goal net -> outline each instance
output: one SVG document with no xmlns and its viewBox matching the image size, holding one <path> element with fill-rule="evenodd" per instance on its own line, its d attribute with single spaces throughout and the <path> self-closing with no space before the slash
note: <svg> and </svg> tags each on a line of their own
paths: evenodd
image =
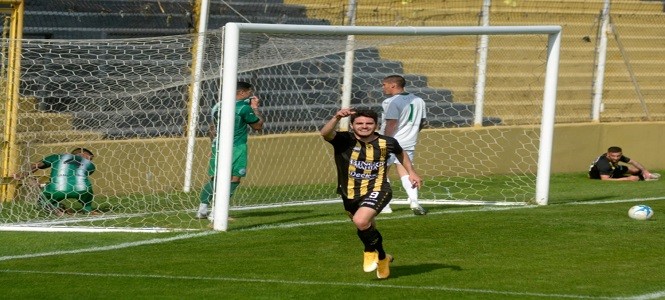
<svg viewBox="0 0 665 300">
<path fill-rule="evenodd" d="M 267 106 L 279 106 L 274 110 L 266 110 L 268 129 L 292 134 L 267 137 L 252 145 L 253 159 L 261 161 L 253 170 L 262 174 L 256 183 L 275 182 L 269 198 L 261 199 L 247 189 L 229 201 L 231 142 L 220 146 L 215 198 L 215 230 L 227 230 L 228 208 L 240 205 L 269 205 L 286 191 L 287 202 L 299 198 L 328 198 L 323 195 L 311 197 L 299 190 L 303 186 L 328 183 L 321 192 L 333 192 L 335 184 L 331 150 L 316 134 L 294 134 L 300 132 L 317 131 L 340 107 L 340 91 L 351 87 L 349 105 L 353 107 L 368 107 L 379 111 L 383 99 L 381 83 L 383 77 L 390 74 L 406 74 L 407 90 L 421 96 L 427 102 L 429 129 L 422 133 L 415 160 L 418 169 L 427 184 L 420 192 L 422 203 L 501 204 L 547 203 L 558 64 L 560 28 L 555 26 L 503 27 L 410 28 L 274 25 L 229 23 L 226 27 L 223 79 L 227 82 L 235 82 L 237 78 L 252 80 L 258 85 Z M 221 138 L 230 137 L 235 99 L 235 86 L 223 85 L 222 95 Z M 485 61 L 490 55 L 486 52 L 478 59 L 478 36 L 493 34 L 492 54 L 497 56 L 490 64 Z M 346 46 L 346 58 L 353 57 L 353 72 L 344 72 L 337 55 Z M 513 90 L 505 87 L 507 81 L 521 82 L 525 89 Z M 319 57 L 312 55 L 323 48 L 332 52 Z M 267 63 L 256 63 L 266 56 L 270 58 Z M 294 125 L 284 124 L 285 120 L 295 120 Z M 353 82 L 348 86 L 339 87 L 342 82 Z M 484 92 L 490 87 L 495 90 L 492 94 Z M 482 76 L 476 73 L 482 63 Z M 295 90 L 305 98 L 291 94 Z M 350 34 L 358 39 L 344 39 Z M 294 186 L 297 196 L 291 196 Z M 516 44 L 523 48 L 513 49 Z M 482 78 L 483 86 L 477 84 Z"/>
<path fill-rule="evenodd" d="M 228 198 L 228 171 L 230 146 L 221 140 L 215 197 L 215 229 L 226 230 L 228 210 L 335 202 L 340 200 L 335 193 L 336 179 L 330 146 L 319 137 L 318 130 L 346 100 L 353 107 L 368 107 L 379 111 L 382 100 L 381 78 L 398 73 L 407 79 L 406 90 L 426 100 L 429 126 L 421 133 L 414 163 L 426 183 L 420 192 L 421 203 L 502 204 L 547 203 L 558 51 L 559 27 L 550 26 L 514 27 L 396 28 L 239 24 L 229 23 L 223 31 L 211 31 L 204 36 L 188 35 L 154 38 L 107 40 L 22 40 L 21 92 L 16 171 L 30 170 L 30 165 L 53 153 L 66 153 L 80 146 L 95 153 L 96 172 L 90 175 L 95 195 L 92 205 L 100 214 L 86 214 L 77 200 L 62 200 L 60 213 L 44 210 L 38 199 L 50 176 L 49 170 L 40 170 L 20 181 L 3 177 L 7 197 L 0 202 L 1 230 L 146 231 L 197 230 L 210 228 L 210 221 L 194 218 L 201 188 L 209 179 L 206 172 L 211 149 L 207 131 L 212 122 L 211 107 L 222 100 L 222 124 L 232 119 L 224 105 L 233 104 L 237 79 L 253 83 L 267 122 L 262 131 L 250 134 L 248 173 L 232 198 Z M 479 35 L 490 35 L 486 67 L 478 77 Z M 204 38 L 202 60 L 195 64 L 192 50 L 200 46 Z M 350 76 L 350 98 L 343 100 L 345 76 Z M 394 186 L 396 204 L 406 196 L 400 186 Z M 345 59 L 352 57 L 352 72 L 345 72 Z M 478 78 L 483 78 L 482 95 L 478 96 Z M 192 146 L 186 132 L 195 132 Z M 195 121 L 193 131 L 188 130 L 189 121 Z M 347 35 L 356 36 L 351 43 Z"/>
</svg>

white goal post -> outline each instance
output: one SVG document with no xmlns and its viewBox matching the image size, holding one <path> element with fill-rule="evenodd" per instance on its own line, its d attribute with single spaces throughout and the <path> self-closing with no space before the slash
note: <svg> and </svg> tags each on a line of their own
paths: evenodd
<svg viewBox="0 0 665 300">
<path fill-rule="evenodd" d="M 223 29 L 203 33 L 141 38 L 94 40 L 22 39 L 19 113 L 15 128 L 18 133 L 15 168 L 8 173 L 25 172 L 28 178 L 3 177 L 2 186 L 15 192 L 0 199 L 0 231 L 151 232 L 205 230 L 227 230 L 229 210 L 238 227 L 251 223 L 286 222 L 313 217 L 311 204 L 334 203 L 322 210 L 341 209 L 339 196 L 335 194 L 336 179 L 331 147 L 321 139 L 318 129 L 342 106 L 363 107 L 379 111 L 385 96 L 380 85 L 384 76 L 398 74 L 406 77 L 406 91 L 421 97 L 426 102 L 428 126 L 421 131 L 413 161 L 425 183 L 418 193 L 422 205 L 504 205 L 547 204 L 561 30 L 560 26 L 400 27 L 319 26 L 230 23 Z M 266 123 L 261 131 L 249 133 L 247 177 L 229 199 L 231 141 L 236 81 L 246 81 L 254 85 Z M 93 151 L 96 171 L 89 176 L 94 191 L 91 214 L 78 199 L 52 199 L 45 206 L 44 197 L 54 197 L 44 189 L 61 168 L 31 169 L 35 164 L 81 147 Z M 212 107 L 221 101 L 223 115 L 217 131 L 220 135 L 213 220 L 195 218 L 203 186 L 209 187 L 208 163 L 211 153 L 210 127 Z M 407 195 L 399 184 L 393 184 L 395 213 L 401 213 Z M 487 41 L 486 69 L 478 67 L 479 38 Z M 485 72 L 484 89 L 477 88 L 478 72 Z M 400 181 L 392 171 L 391 180 Z M 484 97 L 474 97 L 481 89 Z"/>
<path fill-rule="evenodd" d="M 386 27 L 290 25 L 229 23 L 225 26 L 223 66 L 220 75 L 224 82 L 235 83 L 238 78 L 240 36 L 247 33 L 282 34 L 294 34 L 338 35 L 413 36 L 504 35 L 547 35 L 546 65 L 543 93 L 542 111 L 538 151 L 535 196 L 535 204 L 544 205 L 548 202 L 549 185 L 555 112 L 561 32 L 561 26 L 494 26 L 472 27 Z M 218 158 L 214 198 L 214 229 L 224 231 L 228 229 L 230 183 L 231 177 L 230 170 L 232 154 L 232 143 L 223 141 L 232 141 L 234 118 L 235 96 L 235 84 L 223 84 L 221 88 L 221 116 L 217 131 L 221 142 L 217 152 Z"/>
</svg>

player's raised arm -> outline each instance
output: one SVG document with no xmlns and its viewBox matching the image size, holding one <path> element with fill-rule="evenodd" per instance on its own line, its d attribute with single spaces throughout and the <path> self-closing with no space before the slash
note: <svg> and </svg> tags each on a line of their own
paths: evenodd
<svg viewBox="0 0 665 300">
<path fill-rule="evenodd" d="M 338 111 L 321 129 L 320 132 L 322 136 L 326 141 L 330 141 L 335 137 L 336 133 L 336 126 L 342 118 L 355 114 L 353 110 L 348 108 L 343 108 Z"/>
</svg>

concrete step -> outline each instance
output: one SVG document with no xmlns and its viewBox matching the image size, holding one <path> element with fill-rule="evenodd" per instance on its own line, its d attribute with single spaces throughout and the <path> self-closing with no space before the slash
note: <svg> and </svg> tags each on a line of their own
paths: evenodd
<svg viewBox="0 0 665 300">
<path fill-rule="evenodd" d="M 618 39 L 622 43 L 623 50 L 630 54 L 632 50 L 637 49 L 661 49 L 665 47 L 665 27 L 662 31 L 662 35 L 658 36 L 654 35 L 647 35 L 623 36 Z M 608 42 L 609 47 L 615 51 L 619 51 L 618 45 L 613 37 Z"/>
<path fill-rule="evenodd" d="M 38 112 L 37 106 L 38 100 L 36 97 L 23 97 L 19 99 L 19 116 L 20 114 L 29 113 L 33 113 Z"/>
<path fill-rule="evenodd" d="M 64 130 L 58 130 L 54 131 L 25 132 L 19 132 L 17 138 L 19 143 L 23 143 L 27 142 L 32 143 L 60 143 L 80 141 L 92 141 L 101 140 L 105 137 L 102 133 L 90 131 Z M 0 138 L 4 140 L 4 136 L 0 134 Z"/>
<path fill-rule="evenodd" d="M 395 45 L 380 47 L 381 58 L 392 60 L 400 60 L 403 62 L 409 59 L 428 59 L 434 63 L 441 61 L 475 61 L 477 54 L 476 45 L 466 47 L 454 46 L 441 47 L 441 45 L 417 45 L 419 51 L 414 53 L 413 49 L 414 45 L 408 46 L 409 45 L 399 46 Z M 500 46 L 491 44 L 488 53 L 488 60 L 499 60 L 503 59 L 516 60 L 522 60 L 545 61 L 546 49 L 546 44 L 543 42 L 537 46 L 522 45 Z M 562 49 L 560 60 L 564 61 L 568 59 L 578 60 L 583 59 L 593 61 L 594 55 L 594 51 L 593 46 L 588 46 L 572 49 Z"/>
<path fill-rule="evenodd" d="M 665 114 L 653 114 L 647 118 L 641 113 L 628 113 L 624 112 L 619 114 L 603 114 L 600 118 L 600 122 L 629 122 L 652 121 L 665 121 Z M 509 125 L 525 125 L 538 124 L 539 120 L 539 117 L 526 117 L 519 115 L 505 115 L 501 117 L 502 124 Z M 560 124 L 565 123 L 587 123 L 591 122 L 591 117 L 584 115 L 557 115 L 554 122 Z"/>
<path fill-rule="evenodd" d="M 522 89 L 499 87 L 501 88 L 490 87 L 486 87 L 485 99 L 493 99 L 496 101 L 504 101 L 510 103 L 513 101 L 523 99 L 535 99 L 542 100 L 543 95 L 542 88 L 538 87 L 525 87 Z M 589 104 L 593 96 L 593 92 L 590 86 L 586 87 L 558 88 L 557 92 L 557 101 L 561 102 L 570 100 L 581 99 L 589 99 Z M 603 97 L 607 101 L 617 101 L 621 99 L 635 99 L 632 101 L 638 101 L 637 94 L 633 87 L 624 85 L 616 88 L 605 90 Z M 475 95 L 472 89 L 458 90 L 451 88 L 455 102 L 473 101 Z M 648 88 L 642 87 L 641 90 L 644 98 L 650 101 L 659 101 L 662 97 L 662 88 Z"/>
<path fill-rule="evenodd" d="M 491 108 L 496 110 L 485 110 L 484 115 L 501 117 L 505 113 L 512 113 L 516 111 L 540 114 L 542 103 L 542 96 L 533 94 L 531 101 L 521 100 L 525 98 L 501 98 L 488 96 L 485 100 L 485 107 Z M 581 113 L 587 115 L 591 114 L 593 98 L 590 94 L 585 95 L 574 95 L 578 98 L 557 99 L 557 114 L 574 114 Z M 616 98 L 612 99 L 604 98 L 604 107 L 608 108 L 624 105 L 637 108 L 642 106 L 640 100 L 635 97 L 627 97 L 625 98 Z M 658 112 L 665 112 L 665 105 L 658 99 L 644 99 L 649 111 Z M 457 100 L 459 98 L 463 99 L 462 103 L 473 103 L 472 95 L 466 98 L 455 95 Z"/>
<path fill-rule="evenodd" d="M 141 14 L 146 15 L 169 14 L 185 14 L 192 11 L 192 5 L 190 0 L 171 0 L 167 1 L 159 0 L 148 0 L 134 1 L 100 0 L 83 2 L 79 0 L 59 0 L 57 1 L 27 1 L 25 9 L 28 11 L 44 11 L 48 12 L 59 11 L 70 11 L 80 13 L 84 12 L 91 13 L 104 13 L 121 12 L 124 14 Z M 293 16 L 299 15 L 304 17 L 306 9 L 302 6 L 290 5 L 284 5 L 277 0 L 271 1 L 262 0 L 260 1 L 245 1 L 240 2 L 234 1 L 229 5 L 219 2 L 211 1 L 209 4 L 209 10 L 216 13 L 227 12 L 233 10 L 244 15 L 256 15 L 268 13 L 277 14 L 287 14 Z"/>
<path fill-rule="evenodd" d="M 474 62 L 477 55 L 476 45 L 458 46 L 451 43 L 442 42 L 441 44 L 434 44 L 400 45 L 380 46 L 381 57 L 385 59 L 394 60 L 405 62 L 412 59 L 430 60 L 433 64 L 440 62 L 448 62 L 461 61 Z M 490 42 L 488 53 L 488 61 L 503 60 L 520 60 L 545 61 L 545 42 L 535 45 L 525 45 L 519 44 L 505 45 L 495 44 Z M 582 60 L 587 63 L 593 63 L 595 56 L 595 51 L 593 43 L 587 43 L 581 39 L 570 42 L 577 45 L 561 48 L 560 61 L 564 63 L 572 60 L 578 63 Z M 629 61 L 649 60 L 655 62 L 663 62 L 660 58 L 663 47 L 652 47 L 648 44 L 637 46 L 628 46 L 624 45 L 623 50 Z M 620 49 L 616 46 L 610 43 L 607 53 L 607 62 L 613 61 L 624 62 L 625 58 Z M 659 44 L 664 38 L 654 38 L 654 43 Z M 417 47 L 420 51 L 414 52 L 412 47 Z M 440 45 L 448 45 L 443 47 Z"/>
<path fill-rule="evenodd" d="M 505 115 L 501 117 L 504 125 L 528 125 L 539 124 L 541 120 L 539 116 L 530 117 L 526 117 L 521 115 Z M 588 116 L 575 116 L 568 115 L 564 116 L 555 116 L 555 123 L 580 123 L 589 122 L 590 120 Z"/>
<path fill-rule="evenodd" d="M 421 73 L 428 74 L 435 74 L 439 72 L 443 69 L 453 72 L 475 72 L 477 67 L 475 61 L 467 60 L 456 61 L 440 60 L 433 61 L 429 59 L 417 58 L 407 58 L 402 61 L 405 71 L 409 72 L 417 70 Z M 541 61 L 528 61 L 516 59 L 488 59 L 487 71 L 492 73 L 521 72 L 529 71 L 536 75 L 539 70 L 544 73 L 545 68 Z M 657 60 L 650 57 L 647 59 L 630 59 L 630 66 L 638 75 L 645 74 L 659 74 L 665 67 L 665 61 L 661 60 Z M 593 66 L 587 65 L 585 60 L 565 60 L 560 62 L 559 67 L 559 73 L 562 77 L 571 76 L 578 74 L 586 76 L 593 71 Z M 613 76 L 612 72 L 621 74 L 627 72 L 628 66 L 623 60 L 614 59 L 606 62 L 605 69 L 609 76 Z"/>
<path fill-rule="evenodd" d="M 360 2 L 357 8 L 357 16 L 356 25 L 383 25 L 414 26 L 477 25 L 482 3 L 478 2 L 459 3 L 465 1 L 447 1 L 443 3 L 438 0 L 422 1 L 406 1 L 405 5 L 401 5 L 401 1 L 397 3 L 386 1 L 379 3 Z M 493 5 L 491 9 L 491 21 L 521 22 L 525 17 L 534 20 L 541 20 L 556 24 L 562 24 L 569 20 L 574 21 L 583 18 L 595 18 L 603 8 L 603 1 L 521 1 L 514 7 L 501 3 Z M 308 9 L 307 15 L 312 18 L 328 19 L 332 24 L 339 25 L 344 23 L 344 11 L 347 3 L 342 1 L 323 4 L 313 4 L 300 0 L 284 0 L 288 4 L 294 4 L 305 5 Z M 625 1 L 619 2 L 613 1 L 611 9 L 614 15 L 657 15 L 662 12 L 662 5 L 640 5 L 632 1 Z"/>
<path fill-rule="evenodd" d="M 600 118 L 601 122 L 616 122 L 645 121 L 661 121 L 665 120 L 665 112 L 650 112 L 648 118 L 640 106 L 634 106 L 630 109 L 620 108 L 607 108 L 601 113 Z M 502 124 L 509 125 L 515 125 L 536 124 L 540 123 L 542 116 L 538 113 L 531 112 L 527 113 L 522 112 L 510 113 L 495 112 L 487 108 L 486 113 L 502 120 Z M 557 107 L 557 114 L 555 117 L 555 123 L 583 123 L 592 121 L 590 113 L 586 110 L 570 110 L 562 111 L 562 108 Z"/>
<path fill-rule="evenodd" d="M 66 114 L 54 113 L 47 113 L 38 112 L 34 113 L 25 113 L 19 114 L 19 118 L 17 130 L 20 132 L 28 132 L 51 131 L 60 131 L 72 129 L 72 117 Z"/>
<path fill-rule="evenodd" d="M 486 89 L 493 90 L 510 90 L 514 91 L 531 90 L 541 91 L 544 86 L 544 74 L 501 72 L 489 72 L 486 81 Z M 449 75 L 452 73 L 436 71 L 438 73 L 428 72 L 427 81 L 430 87 L 437 88 L 443 88 L 451 90 L 456 93 L 471 90 L 475 87 L 476 78 L 476 74 L 471 72 L 454 72 L 454 76 Z M 591 90 L 593 79 L 592 69 L 585 73 L 579 72 L 560 73 L 558 79 L 558 91 L 575 90 Z M 606 89 L 627 90 L 635 90 L 628 72 L 622 68 L 617 70 L 606 70 L 604 82 Z M 665 74 L 655 72 L 653 73 L 638 73 L 639 83 L 639 87 L 644 90 L 662 91 L 662 82 L 665 82 Z M 410 72 L 408 68 L 405 68 L 406 72 Z"/>
</svg>

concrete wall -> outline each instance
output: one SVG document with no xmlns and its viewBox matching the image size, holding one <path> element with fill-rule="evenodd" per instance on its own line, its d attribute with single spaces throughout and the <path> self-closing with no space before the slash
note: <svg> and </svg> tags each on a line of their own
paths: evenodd
<svg viewBox="0 0 665 300">
<path fill-rule="evenodd" d="M 665 122 L 637 122 L 631 123 L 573 124 L 556 126 L 555 130 L 552 166 L 552 173 L 586 171 L 593 159 L 605 152 L 609 146 L 621 146 L 625 155 L 641 163 L 646 167 L 653 170 L 665 169 L 665 157 L 660 153 L 665 145 Z"/>
<path fill-rule="evenodd" d="M 91 176 L 98 194 L 122 195 L 131 192 L 168 192 L 182 190 L 186 139 L 147 139 L 143 140 L 101 141 L 45 145 L 37 148 L 31 158 L 34 162 L 45 155 L 56 152 L 67 152 L 80 145 L 93 151 L 96 156 L 94 160 L 98 171 Z M 665 156 L 659 154 L 665 145 L 665 122 L 643 123 L 622 123 L 559 125 L 555 128 L 552 173 L 586 171 L 591 161 L 610 146 L 617 145 L 623 147 L 625 154 L 654 170 L 665 169 Z M 331 147 L 317 134 L 294 134 L 289 135 L 254 137 L 250 138 L 250 161 L 248 175 L 243 182 L 243 186 L 261 186 L 266 185 L 334 182 L 335 174 Z M 445 167 L 428 164 L 427 160 L 458 160 L 466 156 L 465 163 L 473 164 L 488 155 L 496 156 L 488 170 L 494 173 L 514 167 L 514 156 L 523 149 L 522 145 L 531 141 L 526 137 L 537 134 L 538 130 L 531 127 L 514 127 L 498 126 L 481 128 L 430 129 L 423 132 L 418 147 L 418 167 L 421 175 L 440 174 Z M 201 138 L 196 141 L 193 190 L 197 191 L 207 179 L 206 171 L 210 148 L 209 139 Z M 508 141 L 507 147 L 497 147 L 491 142 L 499 137 Z M 469 132 L 474 132 L 473 136 L 488 140 L 485 144 L 469 140 Z M 275 149 L 274 139 L 279 139 L 280 149 Z M 459 167 L 449 169 L 450 175 L 459 171 Z M 286 167 L 291 170 L 288 177 L 284 175 Z"/>
</svg>

